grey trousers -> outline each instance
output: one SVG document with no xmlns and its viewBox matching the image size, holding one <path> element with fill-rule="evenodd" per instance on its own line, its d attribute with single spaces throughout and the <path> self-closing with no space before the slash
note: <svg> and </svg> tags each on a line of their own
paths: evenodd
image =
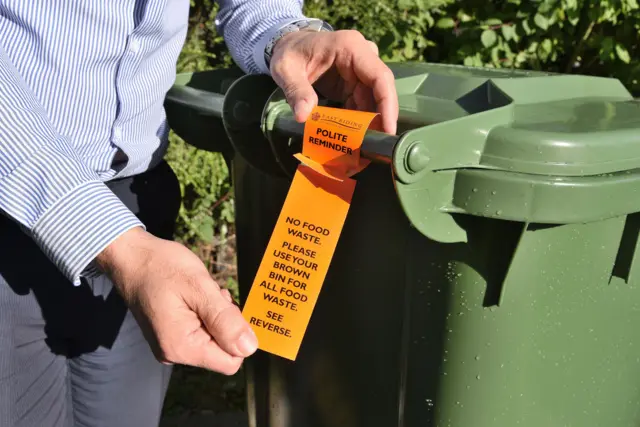
<svg viewBox="0 0 640 427">
<path fill-rule="evenodd" d="M 76 288 L 58 272 L 33 243 L 13 222 L 0 214 L 0 427 L 154 427 L 158 425 L 171 370 L 155 360 L 134 319 L 108 279 L 103 277 L 85 282 Z M 110 188 L 145 224 L 149 232 L 164 238 L 171 238 L 180 202 L 180 193 L 176 177 L 165 162 L 151 171 L 139 176 L 109 183 Z"/>
</svg>

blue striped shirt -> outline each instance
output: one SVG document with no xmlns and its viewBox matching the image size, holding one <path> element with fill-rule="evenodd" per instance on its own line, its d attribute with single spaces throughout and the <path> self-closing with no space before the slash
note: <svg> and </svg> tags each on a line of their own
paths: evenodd
<svg viewBox="0 0 640 427">
<path fill-rule="evenodd" d="M 97 274 L 91 262 L 110 242 L 129 229 L 143 225 L 105 185 L 105 181 L 140 173 L 155 165 L 163 157 L 167 144 L 168 129 L 163 108 L 164 96 L 174 81 L 176 62 L 186 36 L 190 0 L 0 0 L 0 211 L 20 224 L 70 281 L 77 285 L 82 277 Z M 283 25 L 304 17 L 301 0 L 219 0 L 220 9 L 216 22 L 235 61 L 247 73 L 268 73 L 263 57 L 265 42 Z"/>
</svg>

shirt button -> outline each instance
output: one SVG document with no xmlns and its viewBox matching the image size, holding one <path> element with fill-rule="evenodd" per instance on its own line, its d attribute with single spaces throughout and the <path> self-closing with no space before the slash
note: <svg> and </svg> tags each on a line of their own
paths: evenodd
<svg viewBox="0 0 640 427">
<path fill-rule="evenodd" d="M 136 53 L 139 51 L 140 45 L 138 40 L 136 39 L 131 39 L 129 45 L 129 49 L 132 53 Z"/>
<path fill-rule="evenodd" d="M 121 131 L 120 127 L 114 127 L 113 132 L 113 137 L 115 141 L 120 140 L 122 135 L 122 131 Z"/>
</svg>

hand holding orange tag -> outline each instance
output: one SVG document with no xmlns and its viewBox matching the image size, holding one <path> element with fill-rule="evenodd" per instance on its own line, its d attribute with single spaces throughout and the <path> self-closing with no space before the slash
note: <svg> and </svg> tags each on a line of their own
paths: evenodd
<svg viewBox="0 0 640 427">
<path fill-rule="evenodd" d="M 295 156 L 303 163 L 297 169 L 283 207 L 252 286 L 243 310 L 243 315 L 257 335 L 260 349 L 291 360 L 295 360 L 326 275 L 348 212 L 356 182 L 350 176 L 366 167 L 369 161 L 360 157 L 360 148 L 368 127 L 377 114 L 324 107 L 315 107 L 305 125 L 302 153 Z"/>
</svg>

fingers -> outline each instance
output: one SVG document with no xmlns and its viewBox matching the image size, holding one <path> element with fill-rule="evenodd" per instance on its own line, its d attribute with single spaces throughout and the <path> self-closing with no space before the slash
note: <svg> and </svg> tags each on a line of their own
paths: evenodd
<svg viewBox="0 0 640 427">
<path fill-rule="evenodd" d="M 233 303 L 234 301 L 232 296 L 228 289 L 224 288 L 226 289 L 221 289 L 221 292 L 223 296 L 228 302 Z"/>
<path fill-rule="evenodd" d="M 351 54 L 352 61 L 346 61 L 351 65 L 356 78 L 363 84 L 372 90 L 374 99 L 377 106 L 377 110 L 382 116 L 383 131 L 393 135 L 397 132 L 398 109 L 399 109 L 394 75 L 384 62 L 380 60 L 377 45 L 363 38 L 361 34 L 352 32 L 344 32 L 341 36 L 342 51 Z M 367 48 L 363 49 L 362 44 L 367 44 Z"/>
<path fill-rule="evenodd" d="M 397 95 L 395 87 L 395 79 L 390 69 L 376 56 L 369 54 L 357 54 L 361 59 L 353 61 L 354 70 L 357 76 L 363 83 L 371 88 L 373 92 L 373 96 L 378 110 L 382 117 L 383 131 L 391 134 L 395 134 L 397 130 L 398 110 L 399 109 Z"/>
<path fill-rule="evenodd" d="M 376 103 L 372 93 L 371 89 L 363 84 L 359 83 L 354 89 L 352 96 L 356 104 L 358 109 L 362 111 L 375 112 L 376 110 Z"/>
<path fill-rule="evenodd" d="M 244 359 L 245 358 L 232 355 L 225 351 L 212 339 L 208 332 L 201 328 L 194 332 L 190 340 L 193 346 L 191 353 L 190 351 L 188 365 L 199 367 L 227 375 L 234 375 L 240 368 Z"/>
<path fill-rule="evenodd" d="M 373 52 L 376 56 L 379 56 L 379 49 L 376 43 L 375 43 L 371 41 L 367 40 L 367 43 L 369 47 Z"/>
<path fill-rule="evenodd" d="M 295 119 L 300 123 L 306 121 L 313 108 L 317 105 L 318 100 L 317 95 L 310 82 L 309 77 L 305 71 L 306 65 L 306 60 L 301 55 L 291 54 L 288 56 L 284 57 L 274 65 L 272 73 L 274 80 L 282 89 L 285 95 L 287 101 L 293 110 Z"/>
<path fill-rule="evenodd" d="M 180 364 L 202 368 L 227 375 L 233 375 L 239 370 L 244 358 L 230 354 L 222 349 L 220 347 L 203 327 L 201 319 L 180 299 L 169 298 L 170 304 L 161 304 L 166 307 L 170 307 L 162 317 L 162 325 L 155 333 L 148 321 L 150 319 L 134 308 L 133 313 L 138 321 L 156 359 L 164 365 Z"/>
<path fill-rule="evenodd" d="M 206 330 L 221 349 L 232 356 L 241 357 L 247 357 L 251 355 L 257 350 L 258 344 L 257 337 L 242 315 L 240 309 L 234 304 L 230 294 L 227 290 L 222 290 L 211 280 L 205 280 L 200 283 L 201 291 L 194 305 L 194 310 L 201 320 Z"/>
<path fill-rule="evenodd" d="M 293 33 L 285 40 L 279 42 L 280 48 L 273 58 L 271 64 L 271 74 L 277 84 L 282 88 L 298 122 L 306 121 L 312 109 L 317 105 L 318 99 L 312 84 L 334 66 L 337 71 L 335 80 L 325 82 L 330 89 L 342 88 L 344 97 L 351 95 L 350 104 L 369 104 L 364 93 L 350 93 L 360 83 L 371 91 L 376 109 L 382 118 L 382 130 L 390 134 L 397 133 L 398 103 L 394 74 L 379 57 L 379 51 L 375 43 L 367 40 L 358 31 L 346 30 L 333 33 Z M 341 84 L 337 81 L 339 77 L 343 80 Z"/>
<path fill-rule="evenodd" d="M 182 364 L 207 369 L 227 375 L 234 375 L 242 364 L 244 358 L 254 353 L 257 348 L 257 339 L 234 303 L 229 291 L 219 289 L 216 283 L 206 275 L 202 275 L 200 280 L 191 282 L 189 286 L 182 286 L 180 294 L 170 297 L 165 301 L 163 297 L 161 306 L 170 307 L 161 317 L 162 326 L 157 328 L 156 333 L 158 340 L 153 339 L 149 341 L 157 359 L 164 364 Z"/>
</svg>

